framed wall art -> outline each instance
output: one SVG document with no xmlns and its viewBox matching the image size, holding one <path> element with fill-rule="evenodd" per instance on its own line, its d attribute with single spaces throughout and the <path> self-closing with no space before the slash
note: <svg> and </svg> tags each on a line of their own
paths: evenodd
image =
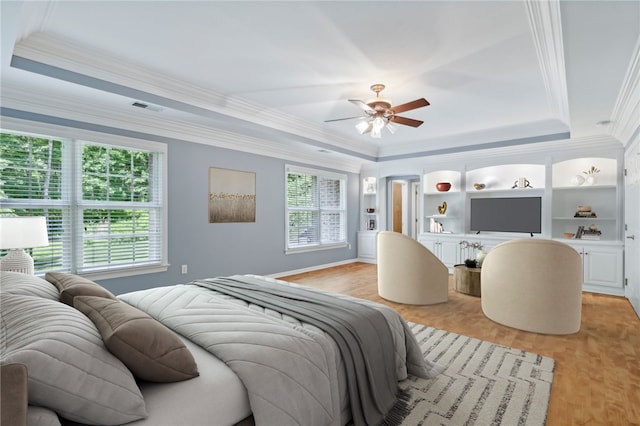
<svg viewBox="0 0 640 426">
<path fill-rule="evenodd" d="M 221 168 L 209 167 L 209 196 L 208 209 L 209 223 L 224 223 L 255 222 L 256 208 L 256 176 L 254 172 L 248 172 Z"/>
</svg>

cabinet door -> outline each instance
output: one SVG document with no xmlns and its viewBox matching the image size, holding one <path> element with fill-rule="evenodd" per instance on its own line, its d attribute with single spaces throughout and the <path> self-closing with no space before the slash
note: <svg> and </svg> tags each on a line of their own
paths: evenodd
<svg viewBox="0 0 640 426">
<path fill-rule="evenodd" d="M 432 238 L 429 238 L 419 237 L 418 241 L 433 253 L 436 257 L 440 258 L 440 255 L 439 244 L 436 239 Z"/>
<path fill-rule="evenodd" d="M 359 260 L 371 263 L 375 263 L 377 260 L 377 233 L 373 232 L 358 232 L 358 256 Z"/>
<path fill-rule="evenodd" d="M 589 247 L 584 247 L 583 252 L 584 276 L 584 283 L 587 284 L 619 288 L 623 289 L 622 276 L 622 254 L 620 250 Z"/>
<path fill-rule="evenodd" d="M 439 258 L 447 267 L 452 268 L 456 264 L 460 263 L 459 257 L 460 249 L 460 245 L 458 241 L 441 240 L 439 243 L 440 253 Z"/>
</svg>

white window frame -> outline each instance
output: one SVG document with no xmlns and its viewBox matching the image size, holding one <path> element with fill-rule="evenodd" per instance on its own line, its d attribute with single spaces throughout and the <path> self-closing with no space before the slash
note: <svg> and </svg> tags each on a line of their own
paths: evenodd
<svg viewBox="0 0 640 426">
<path fill-rule="evenodd" d="M 285 165 L 284 181 L 285 201 L 285 254 L 292 254 L 331 249 L 347 247 L 348 243 L 347 237 L 348 233 L 347 227 L 348 223 L 347 195 L 348 181 L 348 175 L 329 171 L 293 165 Z M 289 246 L 290 231 L 289 224 L 289 213 L 295 209 L 289 209 L 288 200 L 288 174 L 302 174 L 315 176 L 319 178 L 335 179 L 341 181 L 341 188 L 340 192 L 342 208 L 340 210 L 342 217 L 342 240 L 338 242 L 324 243 L 321 241 L 307 245 L 301 246 Z M 321 206 L 317 206 L 317 211 L 322 212 Z M 320 220 L 319 227 L 323 226 Z M 322 232 L 319 228 L 319 236 Z"/>
<path fill-rule="evenodd" d="M 64 247 L 65 251 L 70 250 L 69 261 L 65 266 L 65 272 L 76 273 L 82 261 L 82 209 L 98 204 L 82 201 L 82 170 L 80 162 L 83 142 L 130 150 L 144 150 L 158 153 L 159 192 L 160 232 L 159 261 L 145 264 L 114 265 L 101 268 L 84 270 L 80 275 L 95 279 L 105 279 L 168 271 L 168 227 L 167 172 L 168 168 L 167 153 L 167 144 L 78 129 L 71 129 L 39 123 L 35 125 L 26 124 L 20 120 L 9 128 L 0 129 L 4 133 L 20 134 L 38 138 L 52 138 L 63 142 L 63 161 L 71 162 L 70 166 L 63 166 L 67 171 L 62 177 L 69 180 L 62 185 L 66 190 L 62 200 L 2 200 L 2 207 L 23 208 L 47 206 L 54 208 L 67 208 L 71 211 L 63 220 L 66 226 L 71 229 L 70 242 Z M 130 208 L 137 207 L 134 203 L 123 203 L 122 207 Z M 31 131 L 32 127 L 38 130 Z"/>
</svg>

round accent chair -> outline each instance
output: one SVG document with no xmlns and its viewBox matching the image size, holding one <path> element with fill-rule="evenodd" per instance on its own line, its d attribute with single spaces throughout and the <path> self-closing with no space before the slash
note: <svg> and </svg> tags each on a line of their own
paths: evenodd
<svg viewBox="0 0 640 426">
<path fill-rule="evenodd" d="M 432 252 L 419 242 L 403 234 L 389 231 L 380 231 L 377 236 L 377 256 L 378 292 L 381 297 L 393 302 L 417 305 L 429 305 L 448 301 L 448 288 L 449 274 L 448 269 Z"/>
<path fill-rule="evenodd" d="M 537 333 L 562 335 L 575 333 L 580 331 L 582 298 L 582 260 L 578 252 L 568 245 L 557 241 L 541 239 L 518 239 L 502 243 L 493 248 L 484 259 L 481 272 L 481 304 L 484 314 L 493 321 L 514 328 Z"/>
</svg>

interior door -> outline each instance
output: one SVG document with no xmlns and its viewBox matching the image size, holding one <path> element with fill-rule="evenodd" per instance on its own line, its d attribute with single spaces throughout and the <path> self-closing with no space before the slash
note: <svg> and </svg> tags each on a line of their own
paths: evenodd
<svg viewBox="0 0 640 426">
<path fill-rule="evenodd" d="M 403 184 L 396 181 L 392 183 L 392 204 L 393 208 L 392 219 L 392 229 L 394 232 L 403 233 Z"/>
<path fill-rule="evenodd" d="M 636 144 L 635 149 L 629 151 L 625 156 L 625 167 L 626 171 L 625 184 L 625 294 L 630 301 L 634 309 L 640 318 L 640 159 L 639 144 Z"/>
</svg>

